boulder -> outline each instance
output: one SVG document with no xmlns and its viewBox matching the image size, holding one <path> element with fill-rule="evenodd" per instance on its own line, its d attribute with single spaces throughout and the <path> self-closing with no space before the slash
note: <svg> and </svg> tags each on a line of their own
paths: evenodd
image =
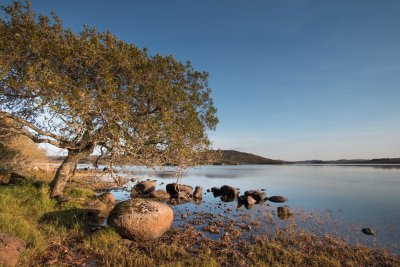
<svg viewBox="0 0 400 267">
<path fill-rule="evenodd" d="M 196 185 L 195 190 L 193 194 L 193 198 L 196 199 L 202 199 L 203 189 L 201 186 L 197 186 Z"/>
<path fill-rule="evenodd" d="M 247 204 L 249 205 L 253 205 L 257 203 L 257 201 L 251 196 L 247 196 L 246 199 Z"/>
<path fill-rule="evenodd" d="M 170 198 L 170 196 L 166 191 L 162 190 L 156 190 L 150 193 L 150 197 L 153 198 L 160 200 L 165 200 Z"/>
<path fill-rule="evenodd" d="M 236 188 L 227 185 L 223 185 L 220 189 L 220 194 L 227 197 L 236 199 L 238 195 L 240 190 Z"/>
<path fill-rule="evenodd" d="M 246 209 L 250 209 L 251 208 L 256 204 L 256 200 L 250 196 L 243 195 L 239 197 L 238 198 L 238 207 L 242 207 L 240 206 L 244 205 Z"/>
<path fill-rule="evenodd" d="M 24 241 L 18 238 L 6 233 L 0 232 L 0 266 L 16 266 L 20 256 L 26 249 L 26 245 Z"/>
<path fill-rule="evenodd" d="M 115 204 L 115 198 L 113 194 L 109 192 L 107 192 L 102 194 L 97 197 L 100 201 L 108 205 L 112 205 Z"/>
<path fill-rule="evenodd" d="M 211 190 L 212 194 L 213 192 L 214 197 L 217 197 L 221 195 L 221 189 L 216 187 L 212 187 Z"/>
<path fill-rule="evenodd" d="M 141 181 L 136 184 L 132 190 L 131 195 L 134 194 L 148 194 L 155 190 L 156 185 L 156 181 Z"/>
<path fill-rule="evenodd" d="M 272 196 L 268 198 L 267 197 L 268 201 L 278 203 L 282 203 L 287 201 L 289 200 L 285 197 L 281 196 Z"/>
<path fill-rule="evenodd" d="M 193 187 L 186 185 L 174 183 L 172 183 L 166 185 L 166 191 L 174 198 L 181 198 L 186 199 L 192 197 L 193 191 Z"/>
<path fill-rule="evenodd" d="M 221 195 L 220 198 L 221 201 L 224 202 L 233 202 L 235 199 L 236 201 L 236 197 L 235 197 L 228 195 Z"/>
<path fill-rule="evenodd" d="M 145 199 L 131 199 L 117 204 L 108 217 L 108 224 L 117 230 L 122 237 L 134 240 L 151 240 L 159 237 L 170 228 L 173 222 L 173 212 L 170 207 L 162 203 Z"/>
<path fill-rule="evenodd" d="M 243 193 L 247 196 L 250 196 L 258 202 L 256 203 L 262 202 L 266 196 L 266 193 L 259 190 L 250 190 Z"/>
</svg>

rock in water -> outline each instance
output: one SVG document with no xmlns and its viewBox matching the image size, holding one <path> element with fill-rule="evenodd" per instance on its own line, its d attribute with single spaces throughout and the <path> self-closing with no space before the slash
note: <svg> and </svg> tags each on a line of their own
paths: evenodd
<svg viewBox="0 0 400 267">
<path fill-rule="evenodd" d="M 220 189 L 220 191 L 221 195 L 226 196 L 226 197 L 236 199 L 239 193 L 239 189 L 226 185 L 223 185 Z"/>
<path fill-rule="evenodd" d="M 246 205 L 246 204 L 251 206 L 252 205 L 256 204 L 256 200 L 251 196 L 249 196 L 243 195 L 238 198 L 238 200 L 239 204 Z"/>
<path fill-rule="evenodd" d="M 285 197 L 281 196 L 272 196 L 268 198 L 267 197 L 268 201 L 278 203 L 282 203 L 287 201 L 289 200 Z"/>
<path fill-rule="evenodd" d="M 213 193 L 214 197 L 217 197 L 221 195 L 221 189 L 216 187 L 212 187 L 210 191 Z"/>
<path fill-rule="evenodd" d="M 98 196 L 98 199 L 104 203 L 109 205 L 113 205 L 115 202 L 115 198 L 113 194 L 109 192 L 105 192 L 107 193 L 104 193 Z"/>
<path fill-rule="evenodd" d="M 193 194 L 194 199 L 202 199 L 203 189 L 201 186 L 197 186 L 196 185 L 195 190 Z"/>
<path fill-rule="evenodd" d="M 280 218 L 282 220 L 286 220 L 290 218 L 293 214 L 290 210 L 289 207 L 278 207 L 277 210 L 278 214 L 278 218 Z"/>
<path fill-rule="evenodd" d="M 117 230 L 121 236 L 129 239 L 144 240 L 150 240 L 158 238 L 171 227 L 173 220 L 173 212 L 170 207 L 162 203 L 145 199 L 131 199 L 117 204 L 108 217 L 108 224 Z"/>
<path fill-rule="evenodd" d="M 258 202 L 256 203 L 262 202 L 266 196 L 266 193 L 258 190 L 249 190 L 251 191 L 246 191 L 244 194 L 247 196 L 251 196 L 253 198 Z"/>
<path fill-rule="evenodd" d="M 375 236 L 376 235 L 374 230 L 370 228 L 364 228 L 360 231 L 366 235 L 371 235 Z"/>
<path fill-rule="evenodd" d="M 131 197 L 136 197 L 137 195 L 144 194 L 148 194 L 155 190 L 156 185 L 156 181 L 140 181 L 142 182 L 138 182 L 134 187 L 131 192 Z"/>
<path fill-rule="evenodd" d="M 160 200 L 165 200 L 170 198 L 170 196 L 166 191 L 162 190 L 156 190 L 150 193 L 150 197 L 153 198 Z"/>
<path fill-rule="evenodd" d="M 193 193 L 193 189 L 191 186 L 180 184 L 175 183 L 171 183 L 166 185 L 166 191 L 174 198 L 181 198 L 186 199 L 191 197 Z"/>
<path fill-rule="evenodd" d="M 24 241 L 18 238 L 13 236 L 6 233 L 0 232 L 0 266 L 16 266 L 17 263 L 21 253 L 23 253 L 26 249 L 26 245 Z"/>
</svg>

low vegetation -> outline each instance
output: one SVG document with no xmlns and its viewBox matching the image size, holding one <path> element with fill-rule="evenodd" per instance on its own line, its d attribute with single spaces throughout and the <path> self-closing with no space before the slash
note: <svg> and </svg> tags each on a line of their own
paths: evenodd
<svg viewBox="0 0 400 267">
<path fill-rule="evenodd" d="M 318 237 L 305 233 L 280 230 L 275 238 L 265 236 L 249 239 L 244 239 L 237 236 L 225 236 L 217 240 L 208 238 L 201 232 L 189 225 L 183 228 L 173 228 L 157 241 L 133 242 L 122 238 L 112 229 L 96 225 L 89 217 L 81 203 L 94 196 L 93 190 L 76 187 L 74 183 L 68 185 L 66 191 L 70 201 L 61 204 L 49 197 L 49 185 L 52 175 L 44 173 L 33 177 L 21 185 L 0 186 L 0 230 L 22 238 L 28 245 L 28 249 L 19 261 L 22 266 L 41 266 L 45 265 L 60 266 L 221 266 L 340 266 L 400 266 L 400 257 L 385 251 L 350 245 L 339 239 L 330 236 Z"/>
</svg>

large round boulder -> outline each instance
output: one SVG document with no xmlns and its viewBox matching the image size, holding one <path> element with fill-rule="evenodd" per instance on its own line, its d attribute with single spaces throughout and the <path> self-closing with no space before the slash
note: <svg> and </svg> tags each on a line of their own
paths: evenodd
<svg viewBox="0 0 400 267">
<path fill-rule="evenodd" d="M 120 235 L 126 238 L 134 240 L 149 240 L 158 238 L 171 227 L 173 220 L 173 212 L 170 207 L 160 202 L 137 198 L 125 201 L 118 204 L 115 207 L 111 212 L 108 218 L 108 224 L 119 232 Z"/>
</svg>

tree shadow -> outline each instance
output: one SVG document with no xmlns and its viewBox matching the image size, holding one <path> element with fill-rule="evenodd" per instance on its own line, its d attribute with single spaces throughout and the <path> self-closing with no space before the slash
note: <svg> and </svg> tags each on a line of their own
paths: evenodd
<svg viewBox="0 0 400 267">
<path fill-rule="evenodd" d="M 77 227 L 82 227 L 83 229 L 87 229 L 94 226 L 92 225 L 97 225 L 101 224 L 104 218 L 100 218 L 94 213 L 89 210 L 80 208 L 72 208 L 72 209 L 56 211 L 49 212 L 42 216 L 39 223 L 45 223 L 53 225 L 57 227 L 63 227 L 68 228 Z"/>
</svg>

